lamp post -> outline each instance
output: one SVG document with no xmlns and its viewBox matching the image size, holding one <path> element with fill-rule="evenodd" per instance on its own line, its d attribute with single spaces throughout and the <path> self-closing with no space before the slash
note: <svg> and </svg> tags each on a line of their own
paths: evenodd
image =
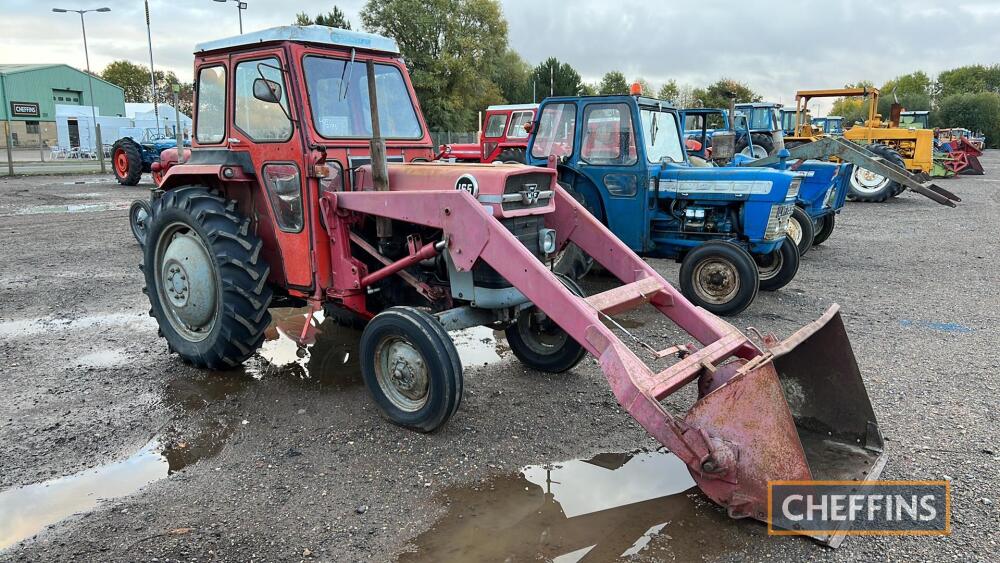
<svg viewBox="0 0 1000 563">
<path fill-rule="evenodd" d="M 150 63 L 150 77 L 152 102 L 154 107 L 154 115 L 156 123 L 157 134 L 158 138 L 160 134 L 160 122 L 158 110 L 158 104 L 156 87 L 155 82 L 155 77 L 152 46 L 149 7 L 148 0 L 145 0 L 145 14 L 147 30 L 147 35 Z"/>
<path fill-rule="evenodd" d="M 238 9 L 240 34 L 243 35 L 242 16 L 242 11 L 247 9 L 247 3 L 243 1 L 239 0 L 213 0 L 216 2 L 222 3 L 226 3 L 232 1 L 236 3 Z"/>
<path fill-rule="evenodd" d="M 92 111 L 92 119 L 94 124 L 95 130 L 97 148 L 100 164 L 100 169 L 102 174 L 106 173 L 103 146 L 101 139 L 100 127 L 96 120 L 95 101 L 93 91 L 92 75 L 89 63 L 89 55 L 86 36 L 84 14 L 88 12 L 99 12 L 103 13 L 112 11 L 108 6 L 96 9 L 78 10 L 55 8 L 52 9 L 53 12 L 62 13 L 74 12 L 80 15 L 84 44 L 90 95 L 90 103 Z"/>
</svg>

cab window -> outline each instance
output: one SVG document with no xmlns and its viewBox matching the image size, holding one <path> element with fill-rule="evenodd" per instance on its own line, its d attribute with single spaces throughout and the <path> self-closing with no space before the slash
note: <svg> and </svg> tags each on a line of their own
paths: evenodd
<svg viewBox="0 0 1000 563">
<path fill-rule="evenodd" d="M 507 119 L 507 114 L 493 114 L 488 120 L 484 135 L 486 137 L 493 138 L 502 137 Z"/>
<path fill-rule="evenodd" d="M 574 149 L 576 112 L 576 106 L 571 103 L 559 103 L 545 106 L 538 120 L 538 130 L 533 141 L 531 153 L 534 158 L 546 158 L 550 156 L 562 157 L 573 154 Z"/>
<path fill-rule="evenodd" d="M 581 153 L 581 158 L 590 164 L 605 165 L 631 165 L 637 162 L 634 130 L 629 106 L 625 104 L 592 104 L 586 107 L 584 114 L 584 124 Z"/>
<path fill-rule="evenodd" d="M 236 86 L 235 91 L 235 125 L 253 140 L 262 142 L 285 141 L 291 137 L 293 123 L 289 120 L 287 94 L 279 61 L 275 58 L 242 61 L 236 66 L 235 75 Z M 257 99 L 254 95 L 254 81 L 263 78 L 278 85 L 279 101 L 275 103 Z"/>
<path fill-rule="evenodd" d="M 532 112 L 528 111 L 523 111 L 521 112 L 516 112 L 512 114 L 511 122 L 508 128 L 507 137 L 515 139 L 528 137 L 528 133 L 524 126 L 532 120 Z"/>
<path fill-rule="evenodd" d="M 225 134 L 226 82 L 226 72 L 223 66 L 212 66 L 200 69 L 198 75 L 198 104 L 196 110 L 196 127 L 195 138 L 199 143 L 210 144 L 222 143 Z"/>
</svg>

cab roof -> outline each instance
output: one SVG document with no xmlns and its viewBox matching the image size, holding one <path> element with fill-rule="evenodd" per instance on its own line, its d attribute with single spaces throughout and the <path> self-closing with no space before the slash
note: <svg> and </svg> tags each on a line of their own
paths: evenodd
<svg viewBox="0 0 1000 563">
<path fill-rule="evenodd" d="M 393 39 L 373 34 L 317 25 L 308 26 L 284 26 L 271 28 L 197 44 L 195 48 L 196 53 L 249 46 L 265 43 L 287 41 L 325 45 L 343 48 L 356 48 L 399 55 L 398 45 Z"/>
<path fill-rule="evenodd" d="M 610 95 L 593 95 L 571 96 L 559 96 L 547 97 L 542 102 L 547 104 L 558 102 L 572 102 L 585 100 L 590 101 L 604 99 L 610 100 L 635 99 L 639 106 L 658 106 L 664 109 L 677 109 L 670 101 L 662 100 L 656 98 L 641 96 L 635 96 L 624 94 L 614 94 Z"/>
</svg>

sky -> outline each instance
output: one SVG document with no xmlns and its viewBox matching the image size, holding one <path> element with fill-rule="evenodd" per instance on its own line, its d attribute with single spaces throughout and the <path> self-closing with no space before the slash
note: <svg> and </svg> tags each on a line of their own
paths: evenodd
<svg viewBox="0 0 1000 563">
<path fill-rule="evenodd" d="M 630 80 L 641 76 L 656 87 L 670 79 L 700 87 L 725 76 L 748 84 L 770 101 L 789 102 L 797 89 L 827 88 L 867 79 L 879 85 L 896 76 L 920 69 L 931 75 L 962 64 L 1000 64 L 1000 0 L 766 0 L 759 2 L 722 0 L 500 0 L 509 26 L 509 44 L 534 66 L 551 55 L 574 66 L 587 82 L 597 82 L 606 71 L 621 70 Z M 0 63 L 65 63 L 82 68 L 85 64 L 79 15 L 51 13 L 51 7 L 75 9 L 110 7 L 112 12 L 86 14 L 87 32 L 92 69 L 99 72 L 109 62 L 122 58 L 148 65 L 149 59 L 142 0 L 0 0 Z M 173 70 L 182 80 L 190 81 L 194 43 L 238 34 L 237 4 L 203 0 L 150 0 L 154 59 L 157 69 Z M 244 31 L 292 23 L 296 12 L 320 13 L 337 4 L 359 30 L 363 0 L 323 1 L 247 0 L 248 8 L 243 14 Z"/>
</svg>

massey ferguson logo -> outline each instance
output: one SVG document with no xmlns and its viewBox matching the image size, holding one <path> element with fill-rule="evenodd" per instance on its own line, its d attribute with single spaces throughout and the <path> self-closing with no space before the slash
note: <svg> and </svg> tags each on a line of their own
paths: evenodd
<svg viewBox="0 0 1000 563">
<path fill-rule="evenodd" d="M 526 184 L 525 189 L 520 192 L 523 203 L 527 205 L 533 205 L 538 201 L 540 193 L 539 188 L 537 184 Z"/>
</svg>

